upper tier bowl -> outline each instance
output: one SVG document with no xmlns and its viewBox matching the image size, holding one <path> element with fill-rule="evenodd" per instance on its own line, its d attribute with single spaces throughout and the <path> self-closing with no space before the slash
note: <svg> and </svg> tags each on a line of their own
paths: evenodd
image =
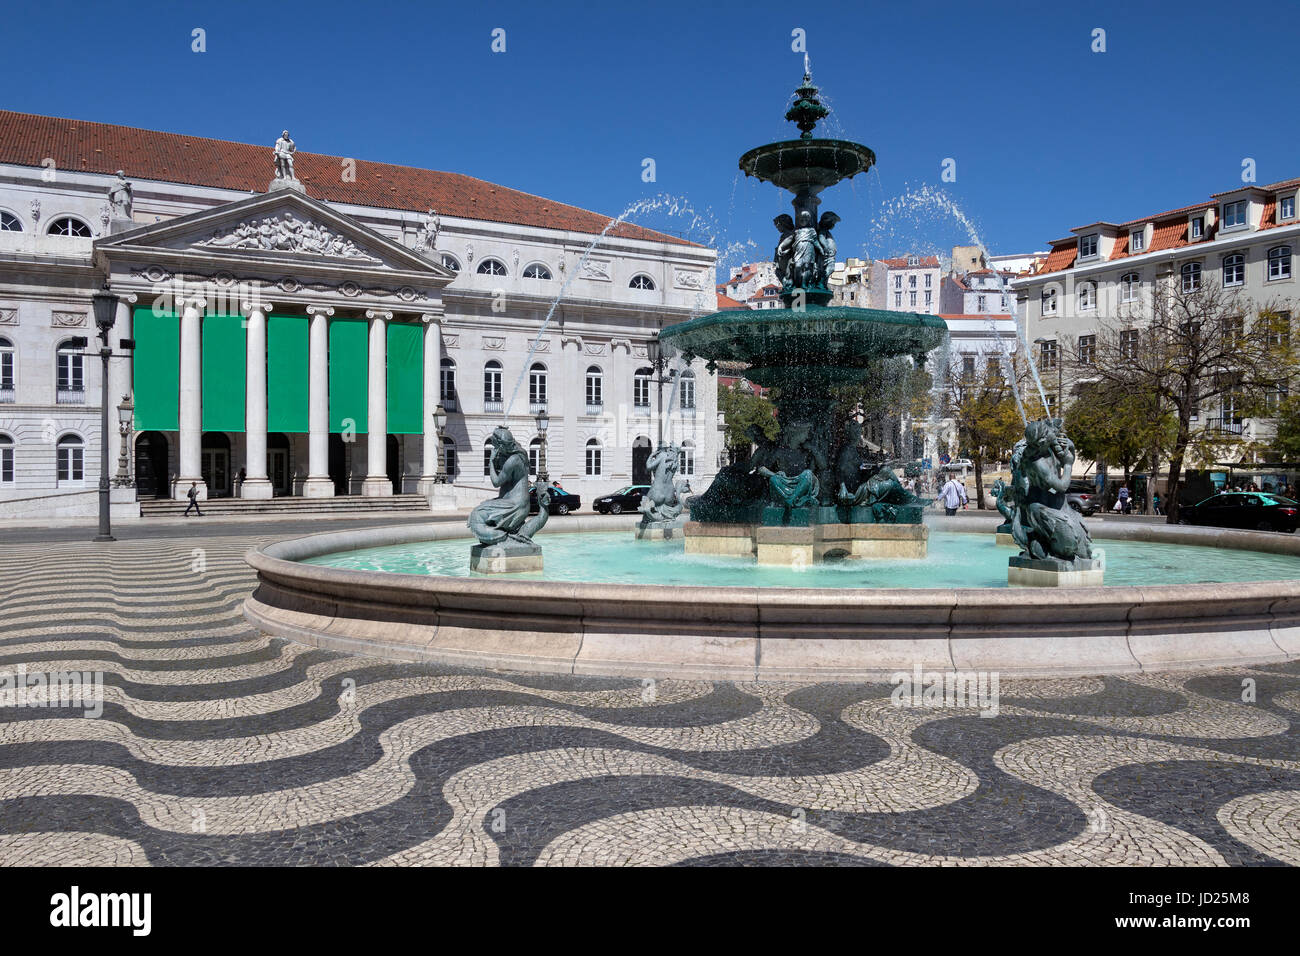
<svg viewBox="0 0 1300 956">
<path fill-rule="evenodd" d="M 842 180 L 868 170 L 875 162 L 876 157 L 872 150 L 860 144 L 848 141 L 827 139 L 798 139 L 759 146 L 745 153 L 739 161 L 739 168 L 747 174 L 796 193 L 811 188 L 818 190 L 835 185 Z"/>
</svg>

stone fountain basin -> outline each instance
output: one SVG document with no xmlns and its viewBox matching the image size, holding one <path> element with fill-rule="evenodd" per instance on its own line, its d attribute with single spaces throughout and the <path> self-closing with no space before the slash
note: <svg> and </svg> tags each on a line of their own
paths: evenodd
<svg viewBox="0 0 1300 956">
<path fill-rule="evenodd" d="M 1064 589 L 847 589 L 647 586 L 427 576 L 338 569 L 300 563 L 306 559 L 343 550 L 466 536 L 463 526 L 449 523 L 324 533 L 249 550 L 245 560 L 257 571 L 258 587 L 243 605 L 246 618 L 263 632 L 319 647 L 375 657 L 524 672 L 690 679 L 880 681 L 918 666 L 927 672 L 991 671 L 1018 676 L 1070 676 L 1278 662 L 1300 657 L 1300 581 Z M 1300 554 L 1296 536 L 1199 528 L 1095 522 L 1093 536 Z M 636 518 L 573 517 L 556 533 L 602 531 L 627 535 L 630 548 Z M 992 518 L 935 518 L 935 528 L 992 535 Z"/>
<path fill-rule="evenodd" d="M 782 141 L 757 147 L 744 154 L 739 161 L 739 168 L 746 173 L 790 191 L 825 188 L 870 169 L 876 160 L 874 152 L 867 147 L 850 141 L 814 138 Z"/>
</svg>

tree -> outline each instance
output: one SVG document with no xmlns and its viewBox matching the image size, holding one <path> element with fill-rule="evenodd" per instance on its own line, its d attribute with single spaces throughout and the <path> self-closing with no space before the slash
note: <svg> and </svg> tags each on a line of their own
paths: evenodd
<svg viewBox="0 0 1300 956">
<path fill-rule="evenodd" d="M 734 385 L 719 388 L 718 407 L 724 418 L 725 425 L 724 440 L 728 449 L 749 448 L 752 444 L 749 432 L 751 427 L 757 426 L 768 440 L 774 439 L 779 432 L 779 424 L 775 416 L 776 410 L 772 402 L 756 394 L 751 386 L 747 388 L 748 383 L 741 382 Z"/>
<path fill-rule="evenodd" d="M 1111 395 L 1152 402 L 1173 418 L 1174 431 L 1169 450 L 1169 475 L 1165 493 L 1169 523 L 1177 523 L 1184 462 L 1191 451 L 1195 458 L 1222 453 L 1222 447 L 1239 441 L 1241 414 L 1258 403 L 1286 372 L 1289 361 L 1289 337 L 1279 328 L 1284 314 L 1273 307 L 1259 308 L 1239 294 L 1224 289 L 1212 278 L 1190 273 L 1157 281 L 1149 301 L 1132 306 L 1101 326 L 1096 338 L 1095 359 L 1088 369 Z M 1213 405 L 1222 405 L 1226 413 L 1207 428 L 1193 428 L 1193 423 Z"/>
<path fill-rule="evenodd" d="M 1083 383 L 1076 387 L 1076 398 L 1066 412 L 1068 434 L 1082 458 L 1112 462 L 1121 466 L 1126 485 L 1134 468 L 1141 462 L 1151 463 L 1154 474 L 1163 455 L 1172 445 L 1175 435 L 1175 423 L 1173 417 L 1156 396 L 1133 392 L 1105 380 Z"/>
</svg>

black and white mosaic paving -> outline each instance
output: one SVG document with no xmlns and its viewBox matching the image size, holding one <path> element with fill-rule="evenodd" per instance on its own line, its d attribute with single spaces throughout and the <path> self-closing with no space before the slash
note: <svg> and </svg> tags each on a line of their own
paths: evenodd
<svg viewBox="0 0 1300 956">
<path fill-rule="evenodd" d="M 1300 863 L 1300 662 L 1235 670 L 1059 680 L 1001 680 L 998 713 L 893 706 L 890 685 L 774 684 L 514 676 L 372 660 L 316 650 L 259 634 L 246 625 L 239 610 L 254 581 L 242 554 L 271 535 L 141 538 L 108 545 L 17 543 L 0 551 L 0 673 L 84 670 L 103 674 L 103 708 L 98 718 L 69 707 L 0 706 L 0 863 L 8 865 L 434 864 L 933 865 L 1268 865 Z"/>
</svg>

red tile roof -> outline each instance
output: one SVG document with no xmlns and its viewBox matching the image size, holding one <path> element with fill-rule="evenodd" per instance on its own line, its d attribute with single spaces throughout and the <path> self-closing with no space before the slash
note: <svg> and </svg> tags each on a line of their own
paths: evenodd
<svg viewBox="0 0 1300 956">
<path fill-rule="evenodd" d="M 1054 243 L 1039 272 L 1044 273 L 1050 273 L 1070 268 L 1076 260 L 1078 248 L 1076 239 Z"/>
<path fill-rule="evenodd" d="M 919 257 L 916 265 L 909 266 L 907 257 L 877 260 L 892 269 L 917 268 L 936 268 L 940 265 L 938 257 L 934 255 Z"/>
<path fill-rule="evenodd" d="M 748 308 L 745 304 L 719 292 L 717 295 L 717 309 L 720 311 L 734 309 L 743 309 L 747 310 Z"/>
<path fill-rule="evenodd" d="M 0 163 L 37 167 L 52 158 L 57 169 L 110 174 L 121 168 L 130 179 L 142 179 L 264 193 L 274 172 L 273 148 L 136 128 L 0 110 Z M 312 197 L 329 202 L 420 212 L 434 207 L 442 216 L 597 234 L 608 224 L 610 217 L 456 173 L 443 172 L 356 159 L 355 182 L 341 180 L 344 158 L 298 151 L 295 155 L 295 171 Z M 613 236 L 693 246 L 698 244 L 626 223 L 611 230 Z"/>
</svg>

